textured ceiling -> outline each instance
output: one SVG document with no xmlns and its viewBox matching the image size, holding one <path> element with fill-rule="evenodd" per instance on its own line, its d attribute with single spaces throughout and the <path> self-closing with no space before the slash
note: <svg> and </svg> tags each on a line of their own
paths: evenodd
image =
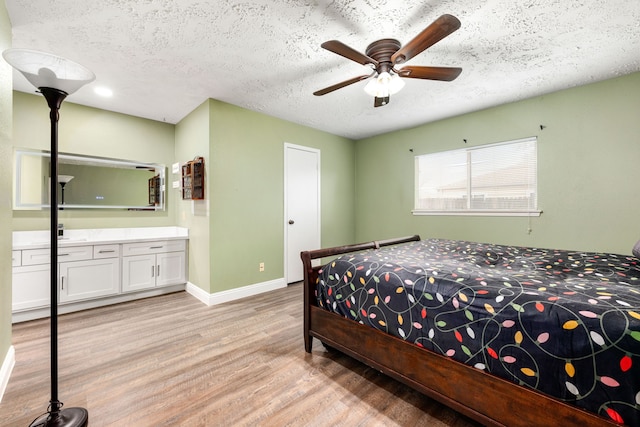
<svg viewBox="0 0 640 427">
<path fill-rule="evenodd" d="M 345 137 L 358 139 L 567 88 L 640 71 L 640 0 L 315 0 L 55 0 L 5 0 L 13 30 L 13 47 L 41 50 L 67 57 L 92 69 L 98 77 L 95 82 L 69 97 L 67 101 L 175 124 L 209 97 Z M 321 48 L 320 43 L 335 38 L 363 53 L 369 43 L 381 38 L 395 38 L 405 44 L 440 15 L 448 13 L 458 17 L 463 24 L 459 30 L 406 63 L 410 65 L 462 66 L 462 75 L 452 82 L 405 79 L 407 84 L 385 107 L 373 108 L 373 99 L 362 90 L 366 82 L 360 82 L 321 97 L 312 96 L 314 91 L 365 73 L 370 69 Z M 93 87 L 105 85 L 114 90 L 113 98 L 100 98 L 93 93 Z M 14 75 L 15 90 L 34 92 L 23 77 Z"/>
</svg>

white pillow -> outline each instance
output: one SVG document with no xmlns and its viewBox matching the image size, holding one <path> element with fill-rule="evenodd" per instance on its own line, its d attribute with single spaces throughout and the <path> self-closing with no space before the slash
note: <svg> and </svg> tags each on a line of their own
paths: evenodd
<svg viewBox="0 0 640 427">
<path fill-rule="evenodd" d="M 632 252 L 635 257 L 640 258 L 640 239 L 634 246 Z"/>
</svg>

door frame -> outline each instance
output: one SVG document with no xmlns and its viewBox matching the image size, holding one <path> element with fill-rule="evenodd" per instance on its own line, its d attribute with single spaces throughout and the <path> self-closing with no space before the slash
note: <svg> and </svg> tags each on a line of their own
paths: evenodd
<svg viewBox="0 0 640 427">
<path fill-rule="evenodd" d="M 284 273 L 285 283 L 289 283 L 288 277 L 289 273 L 288 267 L 289 251 L 288 244 L 289 230 L 288 195 L 288 155 L 289 149 L 295 149 L 310 152 L 316 154 L 318 163 L 317 178 L 317 204 L 318 208 L 316 213 L 317 217 L 317 248 L 321 248 L 321 153 L 320 149 L 284 142 L 284 181 L 283 185 L 284 195 L 284 215 L 283 219 L 284 235 Z"/>
</svg>

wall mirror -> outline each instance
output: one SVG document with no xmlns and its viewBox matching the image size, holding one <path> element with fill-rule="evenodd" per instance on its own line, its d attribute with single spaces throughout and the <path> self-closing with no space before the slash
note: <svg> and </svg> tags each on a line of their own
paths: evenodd
<svg viewBox="0 0 640 427">
<path fill-rule="evenodd" d="M 165 165 L 63 153 L 58 155 L 58 201 L 60 209 L 116 209 L 139 210 L 164 210 L 165 202 Z M 38 210 L 50 207 L 50 152 L 37 150 L 15 149 L 14 201 L 14 210 Z"/>
</svg>

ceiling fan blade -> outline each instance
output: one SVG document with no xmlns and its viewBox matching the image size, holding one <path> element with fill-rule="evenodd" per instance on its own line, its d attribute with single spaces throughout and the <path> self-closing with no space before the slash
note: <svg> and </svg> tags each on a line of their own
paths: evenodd
<svg viewBox="0 0 640 427">
<path fill-rule="evenodd" d="M 373 74 L 359 76 L 333 85 L 317 91 L 312 94 L 317 96 L 321 96 L 336 90 L 368 78 L 372 76 L 372 75 L 376 73 L 371 73 Z"/>
<path fill-rule="evenodd" d="M 388 104 L 390 100 L 390 97 L 388 96 L 386 97 L 375 97 L 374 100 L 374 107 L 378 107 L 383 106 Z"/>
<path fill-rule="evenodd" d="M 446 13 L 438 18 L 413 39 L 391 56 L 392 63 L 397 64 L 403 63 L 407 61 L 444 38 L 457 30 L 461 25 L 460 21 L 455 17 Z"/>
<path fill-rule="evenodd" d="M 442 67 L 420 66 L 405 66 L 396 72 L 400 77 L 447 81 L 451 81 L 457 78 L 462 71 L 462 68 L 454 67 Z"/>
<path fill-rule="evenodd" d="M 337 40 L 331 40 L 321 44 L 321 47 L 332 52 L 363 65 L 372 64 L 377 67 L 378 61 L 360 52 L 359 52 L 352 48 Z"/>
</svg>

